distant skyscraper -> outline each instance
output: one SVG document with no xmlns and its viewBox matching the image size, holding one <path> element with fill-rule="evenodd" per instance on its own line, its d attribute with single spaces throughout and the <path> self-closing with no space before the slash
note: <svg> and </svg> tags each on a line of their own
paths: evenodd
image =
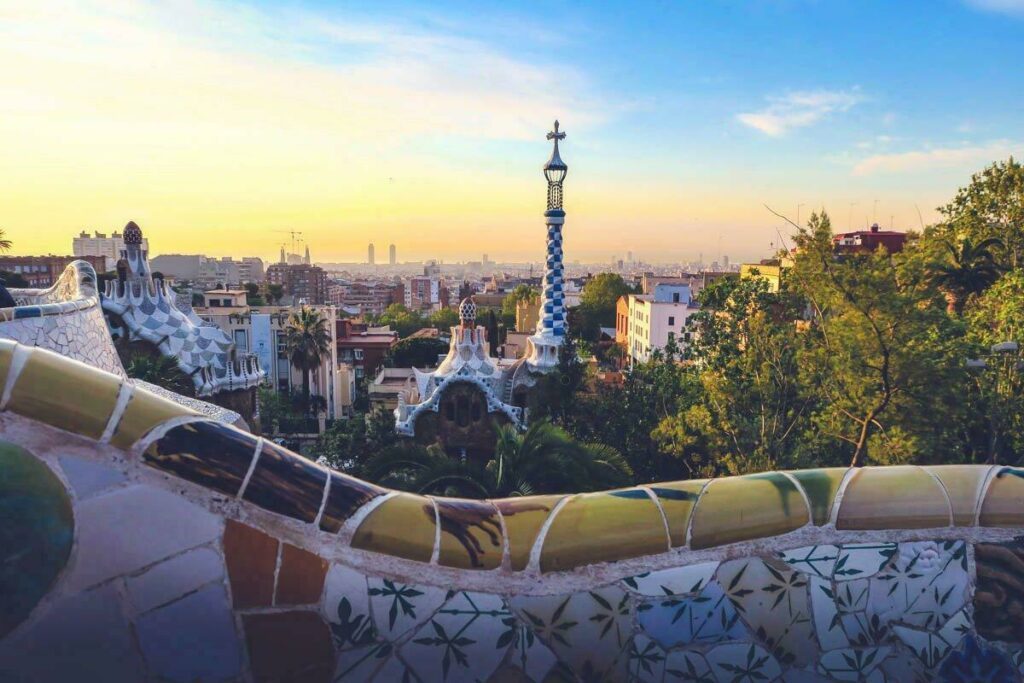
<svg viewBox="0 0 1024 683">
<path fill-rule="evenodd" d="M 368 247 L 368 254 L 367 263 L 371 265 L 375 265 L 375 253 L 374 244 L 370 243 Z"/>
<path fill-rule="evenodd" d="M 389 247 L 389 263 L 393 266 L 397 264 L 396 245 L 392 243 Z"/>
<path fill-rule="evenodd" d="M 280 252 L 280 261 L 278 261 L 282 264 L 286 264 L 286 258 L 285 249 L 283 245 L 282 246 Z"/>
<path fill-rule="evenodd" d="M 488 254 L 484 253 L 482 257 L 482 263 L 485 265 L 489 263 L 489 259 Z"/>
<path fill-rule="evenodd" d="M 631 264 L 632 262 L 633 264 L 633 255 L 632 251 L 628 251 L 627 254 L 626 262 Z"/>
<path fill-rule="evenodd" d="M 309 249 L 308 244 L 305 249 L 304 260 L 304 264 L 309 265 L 311 264 L 310 252 Z"/>
</svg>

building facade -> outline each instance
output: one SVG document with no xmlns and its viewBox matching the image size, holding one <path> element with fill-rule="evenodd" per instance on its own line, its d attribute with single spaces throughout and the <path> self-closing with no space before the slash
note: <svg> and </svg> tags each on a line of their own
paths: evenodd
<svg viewBox="0 0 1024 683">
<path fill-rule="evenodd" d="M 266 273 L 266 281 L 270 284 L 283 285 L 285 293 L 292 297 L 296 303 L 303 302 L 313 305 L 321 305 L 326 303 L 328 295 L 328 281 L 326 272 L 321 267 L 305 264 L 297 264 L 291 265 L 278 263 L 268 267 Z"/>
<path fill-rule="evenodd" d="M 368 376 L 373 377 L 382 365 L 385 357 L 390 349 L 398 342 L 398 334 L 388 328 L 371 328 L 364 324 L 359 324 L 347 319 L 336 320 L 336 342 L 338 358 L 353 367 L 356 380 Z"/>
<path fill-rule="evenodd" d="M 27 287 L 35 289 L 50 287 L 61 277 L 68 265 L 76 260 L 82 260 L 87 262 L 98 272 L 106 272 L 106 257 L 98 255 L 66 256 L 16 256 L 0 255 L 0 270 L 19 275 L 28 283 Z"/>
<path fill-rule="evenodd" d="M 73 255 L 80 258 L 94 256 L 104 258 L 103 267 L 97 267 L 97 272 L 107 272 L 113 269 L 125 247 L 122 233 L 115 231 L 108 237 L 105 233 L 95 232 L 90 236 L 86 231 L 82 231 L 79 236 L 73 238 Z M 148 241 L 144 239 L 143 248 L 148 252 L 149 248 Z"/>
<path fill-rule="evenodd" d="M 687 330 L 687 320 L 699 309 L 691 300 L 689 285 L 662 284 L 655 287 L 655 293 L 642 295 L 631 294 L 627 296 L 626 347 L 631 362 L 644 362 L 649 361 L 654 350 L 663 349 L 672 339 L 681 350 L 690 342 Z M 623 322 L 617 316 L 616 335 L 617 341 Z M 617 305 L 617 313 L 621 314 L 621 307 Z"/>
</svg>

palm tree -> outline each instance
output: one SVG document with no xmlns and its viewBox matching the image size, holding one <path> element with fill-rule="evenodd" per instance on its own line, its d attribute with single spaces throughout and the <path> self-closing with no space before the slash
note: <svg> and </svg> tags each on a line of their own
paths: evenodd
<svg viewBox="0 0 1024 683">
<path fill-rule="evenodd" d="M 12 244 L 11 240 L 7 239 L 4 230 L 0 227 L 0 252 L 6 252 L 11 248 Z"/>
<path fill-rule="evenodd" d="M 968 238 L 964 238 L 958 246 L 947 240 L 944 244 L 950 256 L 950 261 L 933 265 L 933 281 L 946 295 L 950 313 L 961 315 L 968 299 L 973 295 L 982 293 L 1000 277 L 1003 268 L 996 263 L 993 251 L 1004 247 L 1004 243 L 998 238 L 989 238 L 975 244 Z"/>
<path fill-rule="evenodd" d="M 577 442 L 565 431 L 545 420 L 534 422 L 523 434 L 510 424 L 499 427 L 494 455 L 484 466 L 451 458 L 438 446 L 401 445 L 386 450 L 369 461 L 360 473 L 365 478 L 393 488 L 425 493 L 481 498 L 495 498 L 538 494 L 596 490 L 621 486 L 629 483 L 633 471 L 618 451 L 606 445 Z"/>
<path fill-rule="evenodd" d="M 285 328 L 285 342 L 291 365 L 303 373 L 303 398 L 306 406 L 310 406 L 310 373 L 319 368 L 324 355 L 329 354 L 331 339 L 328 327 L 329 322 L 320 312 L 302 305 L 300 310 L 292 314 Z"/>
<path fill-rule="evenodd" d="M 192 380 L 179 367 L 174 356 L 155 355 L 144 353 L 135 353 L 125 366 L 126 373 L 131 377 L 150 383 L 186 396 L 192 395 L 194 388 Z"/>
</svg>

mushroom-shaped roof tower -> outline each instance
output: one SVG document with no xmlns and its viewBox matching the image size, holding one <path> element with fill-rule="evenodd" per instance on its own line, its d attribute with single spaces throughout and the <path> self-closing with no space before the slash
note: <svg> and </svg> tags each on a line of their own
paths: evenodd
<svg viewBox="0 0 1024 683">
<path fill-rule="evenodd" d="M 141 230 L 137 224 L 133 221 L 129 221 L 125 227 L 123 235 L 123 239 L 125 244 L 137 245 L 142 244 L 143 235 Z"/>
<path fill-rule="evenodd" d="M 472 297 L 467 297 L 460 303 L 459 310 L 459 315 L 462 326 L 469 328 L 474 327 L 477 314 L 477 305 L 475 301 Z"/>
</svg>

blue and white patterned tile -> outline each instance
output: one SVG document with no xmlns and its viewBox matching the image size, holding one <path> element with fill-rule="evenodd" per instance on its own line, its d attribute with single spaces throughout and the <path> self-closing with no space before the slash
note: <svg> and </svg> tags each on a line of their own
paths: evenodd
<svg viewBox="0 0 1024 683">
<path fill-rule="evenodd" d="M 340 651 L 370 644 L 375 640 L 376 632 L 370 614 L 370 608 L 366 577 L 361 573 L 342 565 L 335 564 L 330 568 L 325 579 L 324 612 L 332 632 L 336 648 Z"/>
<path fill-rule="evenodd" d="M 339 655 L 333 681 L 340 683 L 358 683 L 371 680 L 376 672 L 385 665 L 389 658 L 393 658 L 394 651 L 391 643 L 373 643 L 371 644 L 342 651 Z"/>
<path fill-rule="evenodd" d="M 412 629 L 426 622 L 444 602 L 448 592 L 438 588 L 405 584 L 378 577 L 368 577 L 368 592 L 373 622 L 377 632 L 386 640 L 393 642 Z"/>
<path fill-rule="evenodd" d="M 848 647 L 850 643 L 843 626 L 834 597 L 834 588 L 831 581 L 815 577 L 810 577 L 809 592 L 815 629 L 821 649 L 825 651 Z"/>
<path fill-rule="evenodd" d="M 466 683 L 488 679 L 505 657 L 514 638 L 515 626 L 507 621 L 511 614 L 500 597 L 482 593 L 459 592 L 446 602 L 414 635 L 401 649 L 401 656 L 421 680 Z"/>
<path fill-rule="evenodd" d="M 936 630 L 929 630 L 899 625 L 893 626 L 893 631 L 900 641 L 904 643 L 928 669 L 933 669 L 943 660 L 950 651 L 957 647 L 970 630 L 970 621 L 965 609 L 954 615 Z"/>
<path fill-rule="evenodd" d="M 723 563 L 718 572 L 717 579 L 724 587 L 728 596 L 750 631 L 783 665 L 801 667 L 814 661 L 817 655 L 808 594 L 809 578 L 806 574 L 795 571 L 781 561 L 750 558 Z"/>
<path fill-rule="evenodd" d="M 706 654 L 717 683 L 764 683 L 768 681 L 775 681 L 781 676 L 782 670 L 775 658 L 763 648 L 753 643 L 731 643 L 714 647 Z"/>
<path fill-rule="evenodd" d="M 508 616 L 503 621 L 509 628 L 513 628 L 513 648 L 509 661 L 534 681 L 543 681 L 557 663 L 557 659 L 553 652 L 543 643 L 533 630 L 514 616 Z"/>
<path fill-rule="evenodd" d="M 635 635 L 629 650 L 629 659 L 628 668 L 629 680 L 638 683 L 660 683 L 665 675 L 666 655 L 665 651 L 654 641 L 642 634 Z"/>
<path fill-rule="evenodd" d="M 870 577 L 882 570 L 898 552 L 898 547 L 896 543 L 853 543 L 840 546 L 838 558 L 833 570 L 833 580 L 840 581 Z"/>
<path fill-rule="evenodd" d="M 684 682 L 689 683 L 715 683 L 715 678 L 710 665 L 701 653 L 690 650 L 676 650 L 668 653 L 665 663 L 665 675 L 664 680 L 668 683 Z"/>
<path fill-rule="evenodd" d="M 940 665 L 937 680 L 943 683 L 963 683 L 968 682 L 991 683 L 1018 683 L 1018 671 L 1007 653 L 980 640 L 969 634 L 964 640 L 961 647 L 950 653 Z"/>
<path fill-rule="evenodd" d="M 869 614 L 878 615 L 883 621 L 896 622 L 920 628 L 934 628 L 938 623 L 943 623 L 963 607 L 967 599 L 969 582 L 966 559 L 966 544 L 961 541 L 939 542 L 926 541 L 901 544 L 894 562 L 882 572 L 871 579 Z"/>
<path fill-rule="evenodd" d="M 512 609 L 552 650 L 560 659 L 570 665 L 578 676 L 621 678 L 625 675 L 626 661 L 625 650 L 631 636 L 632 617 L 629 594 L 617 586 L 609 586 L 591 591 L 585 591 L 566 596 L 525 596 L 512 599 Z"/>
<path fill-rule="evenodd" d="M 779 552 L 779 558 L 795 570 L 815 577 L 831 579 L 835 565 L 839 557 L 839 547 L 834 545 L 815 545 Z"/>
<path fill-rule="evenodd" d="M 670 597 L 638 603 L 637 608 L 637 619 L 644 632 L 665 648 L 700 643 L 712 643 L 745 637 L 746 633 L 736 610 L 717 581 L 711 581 L 698 595 L 687 597 Z"/>
<path fill-rule="evenodd" d="M 719 565 L 718 561 L 698 564 L 647 573 L 628 578 L 623 581 L 627 589 L 644 596 L 657 597 L 692 594 L 700 591 L 709 583 Z"/>
<path fill-rule="evenodd" d="M 880 667 L 892 651 L 891 647 L 871 647 L 869 648 L 844 648 L 823 653 L 818 664 L 818 671 L 832 680 L 839 681 L 864 681 L 873 676 L 881 676 Z"/>
<path fill-rule="evenodd" d="M 399 656 L 392 654 L 385 662 L 372 679 L 373 683 L 417 683 L 419 680 L 410 668 Z"/>
</svg>

